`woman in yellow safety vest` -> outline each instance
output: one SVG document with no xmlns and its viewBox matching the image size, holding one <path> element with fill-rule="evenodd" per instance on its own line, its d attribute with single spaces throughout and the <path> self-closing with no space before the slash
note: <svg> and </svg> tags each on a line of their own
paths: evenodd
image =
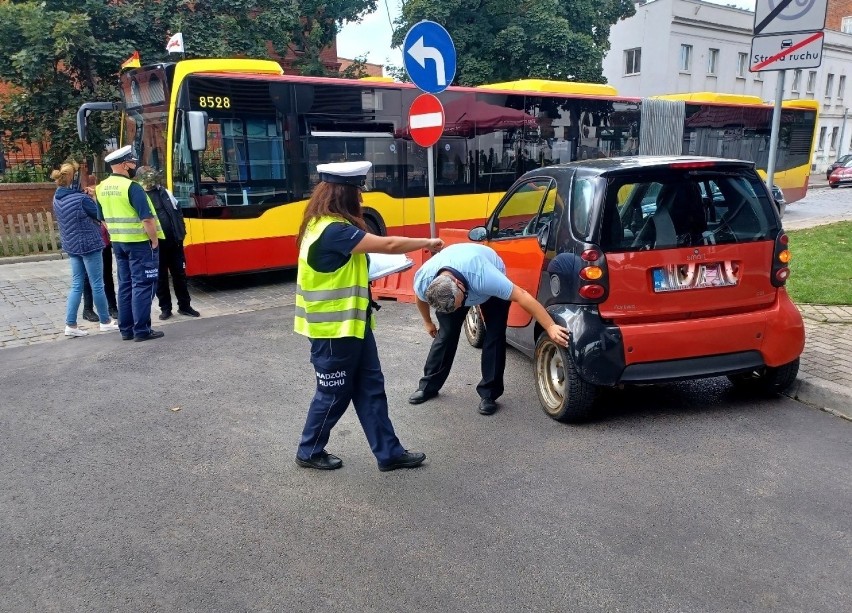
<svg viewBox="0 0 852 613">
<path fill-rule="evenodd" d="M 298 238 L 299 251 L 296 300 L 295 331 L 311 339 L 311 361 L 316 373 L 317 389 L 312 400 L 296 456 L 296 464 L 305 467 L 331 471 L 342 467 L 342 460 L 324 450 L 332 429 L 352 402 L 381 471 L 418 467 L 425 459 L 425 454 L 407 451 L 396 436 L 389 415 L 383 375 L 372 330 L 372 302 L 369 290 L 368 253 L 401 254 L 425 248 L 438 252 L 443 244 L 442 240 L 378 236 L 368 232 L 362 214 L 360 193 L 372 164 L 368 162 L 345 162 L 317 166 L 321 181 L 315 189 L 306 208 Z"/>
</svg>

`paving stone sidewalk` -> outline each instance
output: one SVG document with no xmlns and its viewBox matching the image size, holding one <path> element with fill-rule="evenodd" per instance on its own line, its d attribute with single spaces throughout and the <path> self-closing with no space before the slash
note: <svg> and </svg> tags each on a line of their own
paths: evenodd
<svg viewBox="0 0 852 613">
<path fill-rule="evenodd" d="M 69 284 L 69 266 L 67 260 L 41 260 L 0 265 L 0 349 L 4 348 L 66 339 L 63 334 L 65 302 Z M 802 356 L 799 378 L 787 394 L 801 401 L 852 419 L 852 306 L 801 305 L 807 332 L 806 348 Z M 190 280 L 192 305 L 206 318 L 292 304 L 294 300 L 294 271 L 286 271 L 229 277 L 212 280 Z M 172 322 L 187 318 L 177 314 L 169 321 L 159 322 L 156 301 L 151 316 L 155 327 L 166 327 Z M 92 334 L 117 334 L 113 332 L 99 332 L 96 325 L 82 320 L 78 323 Z"/>
<path fill-rule="evenodd" d="M 69 262 L 65 259 L 53 259 L 0 265 L 0 349 L 49 341 L 64 339 L 64 325 L 65 303 L 70 283 Z M 213 281 L 192 279 L 189 284 L 192 306 L 206 317 L 218 316 L 292 304 L 294 297 L 294 271 L 284 271 L 219 278 Z M 187 318 L 176 313 L 173 318 L 164 322 L 158 321 L 159 309 L 155 298 L 152 310 L 152 321 L 155 328 L 164 327 L 175 321 Z M 114 332 L 99 333 L 97 324 L 80 319 L 77 324 L 91 334 L 117 334 Z"/>
</svg>

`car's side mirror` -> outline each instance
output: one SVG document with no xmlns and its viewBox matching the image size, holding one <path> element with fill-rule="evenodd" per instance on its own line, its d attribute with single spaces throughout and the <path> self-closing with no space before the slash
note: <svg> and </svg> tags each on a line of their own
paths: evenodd
<svg viewBox="0 0 852 613">
<path fill-rule="evenodd" d="M 539 228 L 537 235 L 538 243 L 542 251 L 546 251 L 546 249 L 549 237 L 549 232 L 550 228 L 549 224 L 545 224 Z"/>
<path fill-rule="evenodd" d="M 483 226 L 478 226 L 473 228 L 469 231 L 468 236 L 469 240 L 476 242 L 481 242 L 486 240 L 487 236 L 487 229 Z"/>
</svg>

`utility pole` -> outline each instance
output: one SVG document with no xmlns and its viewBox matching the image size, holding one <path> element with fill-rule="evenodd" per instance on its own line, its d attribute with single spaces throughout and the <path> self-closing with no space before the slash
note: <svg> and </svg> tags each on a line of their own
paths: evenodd
<svg viewBox="0 0 852 613">
<path fill-rule="evenodd" d="M 844 149 L 845 130 L 848 112 L 850 108 L 846 107 L 844 110 L 839 139 L 839 143 L 837 145 L 837 160 L 844 154 L 843 148 Z"/>
</svg>

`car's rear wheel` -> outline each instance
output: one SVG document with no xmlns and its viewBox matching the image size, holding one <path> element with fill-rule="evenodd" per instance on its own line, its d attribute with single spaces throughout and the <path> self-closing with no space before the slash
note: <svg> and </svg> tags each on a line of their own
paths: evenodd
<svg viewBox="0 0 852 613">
<path fill-rule="evenodd" d="M 485 331 L 485 325 L 478 306 L 469 308 L 464 323 L 464 331 L 467 339 L 470 345 L 475 348 L 482 348 L 484 343 Z"/>
<path fill-rule="evenodd" d="M 838 187 L 838 184 L 834 183 L 836 184 L 830 184 L 830 186 L 833 190 L 834 189 Z"/>
<path fill-rule="evenodd" d="M 597 387 L 586 382 L 581 379 L 567 350 L 553 343 L 546 333 L 542 333 L 537 340 L 534 356 L 535 380 L 536 388 L 541 405 L 545 412 L 554 420 L 570 423 L 577 423 L 587 420 L 591 416 L 593 404 L 597 394 Z"/>
<path fill-rule="evenodd" d="M 729 380 L 738 388 L 745 391 L 764 394 L 778 394 L 783 392 L 792 385 L 797 376 L 800 362 L 798 358 L 793 361 L 778 367 L 768 367 L 750 372 L 728 376 Z"/>
</svg>

